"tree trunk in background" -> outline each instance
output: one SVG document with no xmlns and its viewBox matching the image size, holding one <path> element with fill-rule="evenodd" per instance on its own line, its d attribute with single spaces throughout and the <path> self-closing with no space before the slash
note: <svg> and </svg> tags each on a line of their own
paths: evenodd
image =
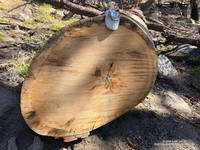
<svg viewBox="0 0 200 150">
<path fill-rule="evenodd" d="M 197 21 L 199 20 L 199 12 L 198 8 L 200 1 L 200 0 L 190 0 L 191 10 L 191 18 Z"/>
</svg>

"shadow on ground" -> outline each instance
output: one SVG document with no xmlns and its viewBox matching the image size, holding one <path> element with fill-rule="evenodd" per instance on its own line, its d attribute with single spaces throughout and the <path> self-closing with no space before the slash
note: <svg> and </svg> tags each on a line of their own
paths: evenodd
<svg viewBox="0 0 200 150">
<path fill-rule="evenodd" d="M 200 147 L 200 130 L 192 125 L 187 123 L 187 120 L 180 120 L 178 116 L 174 115 L 166 115 L 158 114 L 152 111 L 138 110 L 132 110 L 119 118 L 100 128 L 92 132 L 90 137 L 93 136 L 97 136 L 104 144 L 104 148 L 101 148 L 101 144 L 97 144 L 99 149 L 118 149 L 115 143 L 117 141 L 121 141 L 128 144 L 127 139 L 131 140 L 136 145 L 136 149 L 150 149 L 154 147 L 158 144 L 164 141 L 174 141 L 187 140 L 191 141 L 195 144 Z M 1 96 L 0 101 L 7 100 L 14 104 L 6 110 L 0 116 L 0 150 L 6 150 L 8 141 L 12 137 L 16 137 L 16 143 L 19 150 L 27 149 L 33 142 L 34 136 L 39 136 L 44 144 L 44 149 L 49 150 L 58 150 L 64 147 L 68 149 L 77 149 L 73 147 L 75 146 L 89 143 L 83 141 L 88 139 L 81 140 L 69 143 L 65 143 L 60 139 L 56 139 L 48 137 L 40 136 L 38 135 L 28 128 L 21 114 L 20 109 L 19 103 L 20 97 L 20 90 L 12 89 L 4 86 L 0 86 L 0 94 Z M 109 148 L 105 148 L 105 142 L 110 144 Z M 82 149 L 86 148 L 84 145 Z"/>
</svg>

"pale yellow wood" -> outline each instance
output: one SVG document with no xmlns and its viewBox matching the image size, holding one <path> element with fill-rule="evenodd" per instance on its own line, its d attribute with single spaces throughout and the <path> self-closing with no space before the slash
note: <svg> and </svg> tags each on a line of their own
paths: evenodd
<svg viewBox="0 0 200 150">
<path fill-rule="evenodd" d="M 58 137 L 65 137 L 82 134 L 86 133 L 103 125 L 118 117 L 140 103 L 147 94 L 156 78 L 157 66 L 157 59 L 153 47 L 144 33 L 137 28 L 131 21 L 125 18 L 117 31 L 110 31 L 105 26 L 102 17 L 96 17 L 93 22 L 92 19 L 73 26 L 68 29 L 63 29 L 59 35 L 55 36 L 55 41 L 51 40 L 45 50 L 38 56 L 34 60 L 30 70 L 30 74 L 26 79 L 23 85 L 21 97 L 21 108 L 23 116 L 29 127 L 39 134 L 44 135 Z"/>
</svg>

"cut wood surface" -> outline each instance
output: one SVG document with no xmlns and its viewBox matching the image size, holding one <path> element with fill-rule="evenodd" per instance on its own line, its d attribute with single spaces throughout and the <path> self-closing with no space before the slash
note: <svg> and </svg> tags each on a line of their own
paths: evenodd
<svg viewBox="0 0 200 150">
<path fill-rule="evenodd" d="M 157 60 L 152 43 L 144 31 L 143 31 L 130 19 L 124 16 L 121 19 L 121 23 L 119 29 L 115 31 L 108 30 L 105 26 L 104 21 L 104 16 L 98 16 L 96 17 L 87 19 L 71 25 L 63 29 L 49 41 L 44 50 L 34 59 L 30 69 L 30 73 L 23 85 L 21 97 L 21 109 L 23 116 L 29 127 L 39 134 L 56 137 L 68 137 L 87 133 L 115 119 L 141 102 L 150 90 L 155 80 L 157 71 Z"/>
</svg>

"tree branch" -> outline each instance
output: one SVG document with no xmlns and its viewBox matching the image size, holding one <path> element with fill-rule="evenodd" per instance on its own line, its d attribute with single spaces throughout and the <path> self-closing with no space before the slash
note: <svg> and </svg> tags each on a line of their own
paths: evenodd
<svg viewBox="0 0 200 150">
<path fill-rule="evenodd" d="M 16 9 L 17 9 L 24 6 L 28 4 L 30 4 L 34 1 L 32 0 L 30 0 L 30 1 L 17 6 L 7 11 L 9 13 Z"/>
<path fill-rule="evenodd" d="M 36 0 L 40 2 L 44 2 L 52 5 L 56 7 L 63 8 L 65 8 L 72 12 L 76 14 L 82 15 L 90 17 L 96 16 L 101 14 L 102 12 L 94 8 L 89 7 L 85 6 L 83 6 L 76 4 L 73 3 L 68 0 Z"/>
</svg>

